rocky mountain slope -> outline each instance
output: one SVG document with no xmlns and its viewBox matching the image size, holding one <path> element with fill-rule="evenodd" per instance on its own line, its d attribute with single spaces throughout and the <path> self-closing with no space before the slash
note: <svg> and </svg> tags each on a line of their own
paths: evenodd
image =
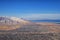
<svg viewBox="0 0 60 40">
<path fill-rule="evenodd" d="M 12 30 L 18 28 L 20 28 L 20 26 L 28 24 L 30 22 L 20 19 L 21 18 L 11 17 L 0 17 L 0 30 Z"/>
</svg>

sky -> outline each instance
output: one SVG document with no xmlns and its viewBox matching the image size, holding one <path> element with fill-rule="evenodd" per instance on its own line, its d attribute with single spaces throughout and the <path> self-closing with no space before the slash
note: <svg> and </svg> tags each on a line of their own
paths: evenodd
<svg viewBox="0 0 60 40">
<path fill-rule="evenodd" d="M 0 0 L 0 16 L 13 16 L 23 18 L 29 20 L 34 20 L 47 19 L 60 19 L 60 0 Z"/>
</svg>

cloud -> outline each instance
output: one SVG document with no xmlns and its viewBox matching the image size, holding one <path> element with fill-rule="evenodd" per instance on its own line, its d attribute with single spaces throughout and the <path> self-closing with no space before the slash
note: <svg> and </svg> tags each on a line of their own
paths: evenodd
<svg viewBox="0 0 60 40">
<path fill-rule="evenodd" d="M 28 20 L 36 20 L 47 19 L 60 19 L 60 14 L 27 14 L 21 17 Z"/>
</svg>

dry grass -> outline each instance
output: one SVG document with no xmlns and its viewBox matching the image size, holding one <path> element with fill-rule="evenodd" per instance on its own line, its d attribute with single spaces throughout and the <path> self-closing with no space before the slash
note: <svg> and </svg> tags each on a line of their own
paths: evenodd
<svg viewBox="0 0 60 40">
<path fill-rule="evenodd" d="M 13 30 L 21 27 L 19 26 L 21 25 L 0 25 L 0 30 Z"/>
</svg>

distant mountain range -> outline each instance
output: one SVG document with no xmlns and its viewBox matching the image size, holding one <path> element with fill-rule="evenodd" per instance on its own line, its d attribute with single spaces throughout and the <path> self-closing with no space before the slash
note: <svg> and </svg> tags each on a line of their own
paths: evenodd
<svg viewBox="0 0 60 40">
<path fill-rule="evenodd" d="M 54 23 L 59 22 L 60 24 L 60 20 L 55 19 L 57 20 L 53 20 L 49 19 L 51 20 L 47 19 L 45 20 L 31 20 L 29 21 L 36 22 L 56 22 Z"/>
</svg>

